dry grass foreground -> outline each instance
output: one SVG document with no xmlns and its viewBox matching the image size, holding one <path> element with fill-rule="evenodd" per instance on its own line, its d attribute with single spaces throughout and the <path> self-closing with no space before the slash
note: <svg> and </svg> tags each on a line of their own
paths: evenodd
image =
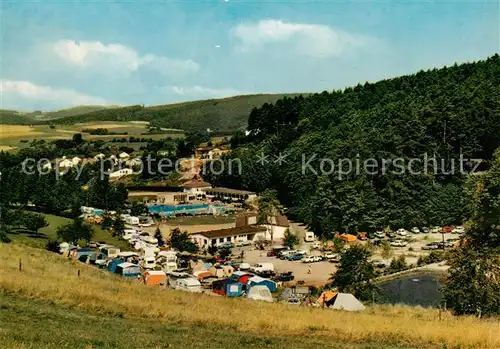
<svg viewBox="0 0 500 349">
<path fill-rule="evenodd" d="M 125 280 L 111 274 L 49 252 L 15 244 L 1 244 L 0 249 L 0 286 L 2 291 L 30 298 L 52 301 L 62 306 L 85 310 L 105 315 L 115 315 L 126 318 L 156 319 L 165 323 L 192 326 L 214 326 L 234 331 L 281 336 L 314 336 L 325 340 L 361 343 L 375 343 L 387 345 L 408 345 L 422 347 L 453 348 L 500 348 L 500 324 L 499 320 L 481 320 L 471 317 L 454 317 L 447 315 L 438 320 L 437 311 L 417 308 L 384 306 L 373 307 L 362 313 L 352 313 L 275 304 L 269 304 L 240 299 L 232 299 L 143 286 L 136 281 Z M 22 261 L 22 271 L 19 271 L 19 257 Z"/>
</svg>

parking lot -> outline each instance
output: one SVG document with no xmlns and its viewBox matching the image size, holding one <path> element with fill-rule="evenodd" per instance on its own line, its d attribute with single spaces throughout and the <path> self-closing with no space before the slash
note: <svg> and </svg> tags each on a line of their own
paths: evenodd
<svg viewBox="0 0 500 349">
<path fill-rule="evenodd" d="M 304 263 L 301 261 L 294 261 L 282 260 L 276 257 L 267 257 L 267 250 L 257 250 L 252 246 L 247 246 L 243 247 L 235 247 L 232 251 L 234 256 L 239 256 L 244 250 L 244 261 L 251 264 L 266 262 L 273 263 L 276 273 L 292 271 L 296 281 L 303 281 L 309 284 L 316 284 L 320 285 L 326 283 L 335 271 L 338 264 L 325 261 L 310 263 Z M 441 233 L 414 234 L 409 233 L 405 238 L 409 240 L 407 245 L 403 247 L 391 247 L 392 258 L 404 255 L 407 265 L 416 264 L 419 257 L 429 254 L 432 250 L 422 250 L 422 246 L 432 242 L 438 242 L 442 241 L 443 237 Z M 310 255 L 321 255 L 325 252 L 311 249 L 312 243 L 306 243 L 302 241 L 301 245 L 296 247 L 310 252 Z M 375 248 L 374 251 L 373 259 L 383 260 L 380 248 Z M 444 235 L 444 240 L 460 238 L 458 234 L 448 233 Z M 371 240 L 359 241 L 359 243 L 366 244 Z M 386 260 L 385 263 L 390 263 L 390 260 Z M 389 239 L 384 239 L 389 242 Z"/>
</svg>

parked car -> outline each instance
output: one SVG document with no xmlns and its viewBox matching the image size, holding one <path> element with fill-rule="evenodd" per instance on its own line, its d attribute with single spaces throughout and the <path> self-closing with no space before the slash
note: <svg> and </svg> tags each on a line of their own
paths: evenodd
<svg viewBox="0 0 500 349">
<path fill-rule="evenodd" d="M 294 261 L 303 259 L 305 256 L 304 254 L 298 253 L 294 253 L 296 254 L 292 254 L 287 257 L 287 260 Z"/>
<path fill-rule="evenodd" d="M 441 232 L 441 227 L 437 226 L 434 226 L 431 230 L 430 228 L 430 233 L 437 233 Z"/>
<path fill-rule="evenodd" d="M 408 234 L 407 230 L 403 229 L 398 229 L 396 233 L 398 234 L 396 235 L 402 236 L 406 236 Z"/>
<path fill-rule="evenodd" d="M 252 241 L 250 240 L 241 240 L 237 241 L 237 242 L 235 246 L 238 247 L 248 246 L 252 244 Z"/>
<path fill-rule="evenodd" d="M 378 231 L 374 234 L 376 238 L 378 238 L 382 239 L 387 235 L 382 231 Z"/>
<path fill-rule="evenodd" d="M 218 246 L 220 250 L 221 249 L 225 249 L 224 248 L 228 249 L 233 248 L 235 247 L 234 243 L 230 242 L 226 242 Z"/>
<path fill-rule="evenodd" d="M 293 276 L 291 271 L 287 271 L 289 272 L 280 273 L 275 275 L 272 279 L 273 281 L 280 282 L 285 282 L 292 281 L 294 280 L 294 276 Z"/>
<path fill-rule="evenodd" d="M 431 242 L 421 247 L 422 250 L 436 250 L 440 248 L 440 243 L 438 242 Z"/>
<path fill-rule="evenodd" d="M 328 253 L 324 255 L 323 258 L 331 262 L 336 262 L 340 261 L 340 255 L 336 253 Z"/>
<path fill-rule="evenodd" d="M 393 239 L 397 237 L 398 236 L 397 234 L 392 232 L 388 232 L 387 235 L 387 236 L 389 239 Z"/>
<path fill-rule="evenodd" d="M 429 228 L 427 227 L 422 227 L 421 229 L 422 233 L 429 233 Z"/>
<path fill-rule="evenodd" d="M 403 247 L 407 246 L 407 242 L 402 240 L 395 240 L 390 243 L 391 246 L 396 247 Z"/>
<path fill-rule="evenodd" d="M 286 250 L 284 251 L 280 251 L 278 255 L 279 259 L 283 259 L 283 260 L 287 259 L 288 255 L 295 253 L 295 251 L 293 250 Z"/>
<path fill-rule="evenodd" d="M 442 228 L 441 233 L 450 233 L 452 232 L 454 228 L 450 226 L 446 226 Z"/>
<path fill-rule="evenodd" d="M 417 227 L 413 227 L 411 230 L 411 232 L 415 234 L 419 234 L 420 233 L 420 229 Z"/>
<path fill-rule="evenodd" d="M 304 263 L 310 263 L 315 262 L 314 258 L 312 257 L 314 256 L 310 256 L 303 258 L 301 261 Z"/>
<path fill-rule="evenodd" d="M 456 226 L 452 231 L 452 232 L 457 234 L 461 234 L 465 233 L 465 228 L 462 226 Z"/>
</svg>

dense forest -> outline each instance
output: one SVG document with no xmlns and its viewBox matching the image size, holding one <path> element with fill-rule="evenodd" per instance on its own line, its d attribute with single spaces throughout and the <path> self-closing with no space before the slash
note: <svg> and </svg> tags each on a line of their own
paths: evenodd
<svg viewBox="0 0 500 349">
<path fill-rule="evenodd" d="M 500 143 L 500 60 L 498 54 L 483 61 L 424 71 L 415 74 L 304 97 L 284 98 L 251 111 L 248 123 L 249 136 L 237 131 L 232 140 L 233 153 L 207 167 L 204 177 L 214 185 L 246 189 L 261 192 L 266 189 L 276 189 L 281 202 L 292 217 L 305 222 L 318 234 L 328 235 L 335 231 L 346 232 L 379 229 L 389 226 L 393 228 L 461 223 L 464 214 L 463 181 L 479 162 L 461 159 L 483 159 L 476 171 L 486 169 Z M 375 169 L 364 170 L 367 159 L 378 164 Z M 349 170 L 349 164 L 361 163 L 361 171 Z M 236 161 L 241 161 L 242 171 L 237 171 Z M 281 153 L 284 157 L 280 164 L 276 157 Z M 401 172 L 397 162 L 406 166 Z M 464 170 L 460 171 L 461 162 Z"/>
</svg>

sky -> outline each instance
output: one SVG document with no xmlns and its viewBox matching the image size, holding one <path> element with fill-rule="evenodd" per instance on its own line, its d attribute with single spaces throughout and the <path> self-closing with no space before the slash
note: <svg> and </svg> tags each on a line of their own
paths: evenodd
<svg viewBox="0 0 500 349">
<path fill-rule="evenodd" d="M 181 1 L 124 0 L 106 1 L 39 1 L 3 0 L 0 13 L 1 45 L 0 77 L 1 108 L 23 110 L 52 110 L 79 105 L 153 105 L 254 93 L 313 92 L 331 90 L 452 64 L 483 59 L 500 51 L 500 9 L 497 1 L 312 1 L 247 0 Z"/>
</svg>

